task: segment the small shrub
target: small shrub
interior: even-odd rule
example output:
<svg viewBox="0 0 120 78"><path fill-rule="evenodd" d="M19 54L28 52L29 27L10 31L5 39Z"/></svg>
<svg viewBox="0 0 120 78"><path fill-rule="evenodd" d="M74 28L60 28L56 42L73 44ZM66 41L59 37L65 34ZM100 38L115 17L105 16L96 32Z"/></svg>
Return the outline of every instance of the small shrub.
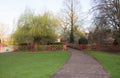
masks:
<svg viewBox="0 0 120 78"><path fill-rule="evenodd" d="M24 46L26 45L22 46L20 44L20 47L19 45L17 49L21 51L31 50L31 46L28 45Z"/></svg>
<svg viewBox="0 0 120 78"><path fill-rule="evenodd" d="M50 42L47 44L52 45L63 45L65 43L63 42Z"/></svg>
<svg viewBox="0 0 120 78"><path fill-rule="evenodd" d="M48 46L46 45L38 45L36 48L36 50L40 51L45 50L47 51L48 50Z"/></svg>
<svg viewBox="0 0 120 78"><path fill-rule="evenodd" d="M88 44L88 40L85 38L80 38L78 41L79 44Z"/></svg>

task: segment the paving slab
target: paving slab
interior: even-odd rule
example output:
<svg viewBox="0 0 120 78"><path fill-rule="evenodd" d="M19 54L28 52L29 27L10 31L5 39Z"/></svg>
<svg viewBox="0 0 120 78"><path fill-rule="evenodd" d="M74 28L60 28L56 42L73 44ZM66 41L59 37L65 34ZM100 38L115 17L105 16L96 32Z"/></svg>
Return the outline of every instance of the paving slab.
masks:
<svg viewBox="0 0 120 78"><path fill-rule="evenodd" d="M71 57L69 59L58 72L57 72L50 78L111 78L109 74L98 61L91 56L79 50L74 49L70 48L67 49L71 52Z"/></svg>

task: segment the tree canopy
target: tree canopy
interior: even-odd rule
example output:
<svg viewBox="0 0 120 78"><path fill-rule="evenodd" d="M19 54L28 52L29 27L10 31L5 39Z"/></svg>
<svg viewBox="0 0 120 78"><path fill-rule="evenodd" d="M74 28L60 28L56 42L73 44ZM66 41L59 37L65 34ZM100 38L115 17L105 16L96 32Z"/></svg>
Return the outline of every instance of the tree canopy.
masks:
<svg viewBox="0 0 120 78"><path fill-rule="evenodd" d="M44 44L48 42L48 41L52 41L57 37L57 33L56 31L60 23L59 24L59 19L52 14L48 12L43 13L45 14L40 15L36 15L32 12L28 10L23 13L25 14L22 14L18 21L17 25L17 29L16 30L13 34L13 39L14 37L15 42L20 44L23 43L39 43L43 44L42 43Z"/></svg>

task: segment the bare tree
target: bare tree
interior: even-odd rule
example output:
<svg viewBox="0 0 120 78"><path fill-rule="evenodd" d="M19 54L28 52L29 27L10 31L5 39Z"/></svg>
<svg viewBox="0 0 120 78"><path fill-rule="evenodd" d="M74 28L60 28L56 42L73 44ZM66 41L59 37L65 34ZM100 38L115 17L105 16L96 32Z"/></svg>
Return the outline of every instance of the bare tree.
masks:
<svg viewBox="0 0 120 78"><path fill-rule="evenodd" d="M0 42L3 42L4 41L4 37L7 35L8 27L4 24L0 23Z"/></svg>
<svg viewBox="0 0 120 78"><path fill-rule="evenodd" d="M93 0L94 2L93 10L94 14L94 25L99 26L97 27L101 30L106 30L104 29L109 30L110 29L113 34L113 36L120 44L120 0Z"/></svg>
<svg viewBox="0 0 120 78"><path fill-rule="evenodd" d="M67 28L65 27L67 27L71 28L69 29L70 31L70 42L73 43L74 41L74 26L78 24L79 20L78 22L79 18L78 13L80 16L80 2L77 0L65 0L63 4L65 4L62 6L64 6L62 10L63 15L64 15L62 20L63 24L63 27Z"/></svg>

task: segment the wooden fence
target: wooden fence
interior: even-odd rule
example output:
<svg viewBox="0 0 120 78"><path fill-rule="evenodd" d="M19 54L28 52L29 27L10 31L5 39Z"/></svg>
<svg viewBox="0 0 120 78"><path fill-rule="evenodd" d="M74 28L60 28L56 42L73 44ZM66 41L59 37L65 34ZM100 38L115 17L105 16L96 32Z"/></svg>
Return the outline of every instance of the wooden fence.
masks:
<svg viewBox="0 0 120 78"><path fill-rule="evenodd" d="M15 52L20 51L33 51L31 52L40 51L55 51L62 50L66 50L66 45L65 44L51 45L38 45L32 44L34 45L16 45L14 46L14 50Z"/></svg>
<svg viewBox="0 0 120 78"><path fill-rule="evenodd" d="M10 50L7 51L12 51L16 52L23 51L24 52L25 51L29 51L33 52L38 51L59 51L57 50L61 51L59 50L65 50L68 48L66 47L71 47L76 49L83 50L87 49L88 50L98 50L109 51L107 50L112 51L120 51L120 46L117 46L117 47L112 44L81 44L73 43L75 44L69 43L65 43L67 44L60 44L54 45L56 44L48 45L34 45L36 44L30 45L14 45L10 46L9 50L10 48ZM2 52L6 47L5 46L7 45L0 44L0 52Z"/></svg>
<svg viewBox="0 0 120 78"><path fill-rule="evenodd" d="M115 48L116 47L112 44L81 44L73 43L75 44L69 43L67 43L67 46L70 47L82 50L86 49L91 50L102 50L109 49L110 51L110 49L114 50Z"/></svg>

